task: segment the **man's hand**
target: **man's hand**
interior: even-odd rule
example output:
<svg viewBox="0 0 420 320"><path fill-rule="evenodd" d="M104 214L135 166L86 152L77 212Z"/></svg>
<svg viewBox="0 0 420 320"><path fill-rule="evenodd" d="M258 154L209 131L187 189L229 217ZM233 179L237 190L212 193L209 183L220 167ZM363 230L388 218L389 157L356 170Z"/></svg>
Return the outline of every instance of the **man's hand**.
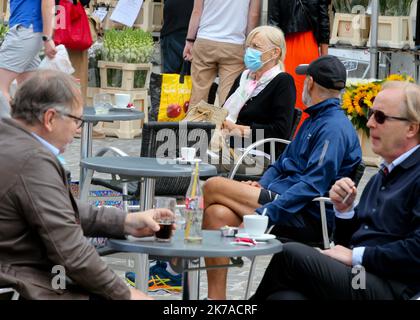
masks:
<svg viewBox="0 0 420 320"><path fill-rule="evenodd" d="M353 181L349 178L342 178L335 183L329 191L329 195L332 202L337 211L342 212L349 211L352 207L355 200L357 194L357 190Z"/></svg>
<svg viewBox="0 0 420 320"><path fill-rule="evenodd" d="M243 183L254 187L261 188L263 187L258 183L260 182L256 181L253 181L250 180L246 181L240 181Z"/></svg>
<svg viewBox="0 0 420 320"><path fill-rule="evenodd" d="M351 266L352 266L352 250L349 249L340 245L338 245L326 250L320 250L320 252L346 265Z"/></svg>
<svg viewBox="0 0 420 320"><path fill-rule="evenodd" d="M175 219L173 212L168 209L160 208L156 209L153 209L142 212L131 213L127 215L125 222L125 233L137 237L151 236L160 229L159 225L156 221L160 218L170 218Z"/></svg>
<svg viewBox="0 0 420 320"><path fill-rule="evenodd" d="M130 288L131 297L129 298L132 300L154 300L153 298L142 292L134 288Z"/></svg>
<svg viewBox="0 0 420 320"><path fill-rule="evenodd" d="M53 59L55 56L57 52L55 45L53 40L49 40L44 42L44 48L45 54L48 58Z"/></svg>
<svg viewBox="0 0 420 320"><path fill-rule="evenodd" d="M188 41L186 41L186 42L183 53L183 57L185 60L192 61L192 55L193 43Z"/></svg>

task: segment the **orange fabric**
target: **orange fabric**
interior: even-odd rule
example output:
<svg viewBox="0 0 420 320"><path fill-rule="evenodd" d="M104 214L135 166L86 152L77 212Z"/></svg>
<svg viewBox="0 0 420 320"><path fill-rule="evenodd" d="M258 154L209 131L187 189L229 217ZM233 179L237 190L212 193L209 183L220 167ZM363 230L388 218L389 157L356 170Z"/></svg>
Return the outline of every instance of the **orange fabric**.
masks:
<svg viewBox="0 0 420 320"><path fill-rule="evenodd" d="M302 101L302 95L304 84L305 76L295 74L295 68L301 64L308 64L320 56L317 42L312 31L303 32L293 33L286 35L286 47L285 68L288 73L291 74L294 79L296 87L296 107L302 110L306 108ZM308 116L307 113L303 113L299 124L296 131L297 132L303 122Z"/></svg>

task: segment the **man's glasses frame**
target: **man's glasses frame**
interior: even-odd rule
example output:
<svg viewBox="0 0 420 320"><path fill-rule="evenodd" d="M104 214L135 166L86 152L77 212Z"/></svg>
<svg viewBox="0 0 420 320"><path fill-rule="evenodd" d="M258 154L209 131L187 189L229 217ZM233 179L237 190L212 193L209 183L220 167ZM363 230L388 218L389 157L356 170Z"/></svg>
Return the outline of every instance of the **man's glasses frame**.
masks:
<svg viewBox="0 0 420 320"><path fill-rule="evenodd" d="M77 126L77 129L81 128L83 126L84 120L81 118L73 115L69 113L65 112L55 109L57 113L61 114L60 115L68 117L74 120Z"/></svg>
<svg viewBox="0 0 420 320"><path fill-rule="evenodd" d="M374 119L378 124L382 124L386 122L385 121L390 119L402 121L410 121L409 119L400 117L386 115L382 110L369 109L368 114L368 119L370 119L373 114L374 117Z"/></svg>
<svg viewBox="0 0 420 320"><path fill-rule="evenodd" d="M64 116L66 116L74 120L75 120L76 124L78 129L82 127L84 122L84 120L83 119L68 113L60 113Z"/></svg>

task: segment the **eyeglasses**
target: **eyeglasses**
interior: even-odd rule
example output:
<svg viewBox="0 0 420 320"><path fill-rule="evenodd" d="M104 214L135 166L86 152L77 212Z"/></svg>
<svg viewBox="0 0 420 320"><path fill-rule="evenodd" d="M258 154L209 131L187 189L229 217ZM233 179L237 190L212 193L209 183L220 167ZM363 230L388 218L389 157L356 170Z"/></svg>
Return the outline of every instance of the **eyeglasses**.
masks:
<svg viewBox="0 0 420 320"><path fill-rule="evenodd" d="M84 122L84 120L83 119L78 117L71 114L66 113L62 113L63 116L66 116L72 119L73 119L76 124L78 129L81 128Z"/></svg>
<svg viewBox="0 0 420 320"><path fill-rule="evenodd" d="M373 114L375 121L379 124L383 124L386 120L390 119L402 121L410 121L406 118L398 117L386 115L383 111L372 109L370 109L368 113L368 120Z"/></svg>
<svg viewBox="0 0 420 320"><path fill-rule="evenodd" d="M73 119L76 124L78 129L81 128L84 122L84 120L83 119L68 113L64 113L57 110L57 112L64 116L68 117L72 119Z"/></svg>

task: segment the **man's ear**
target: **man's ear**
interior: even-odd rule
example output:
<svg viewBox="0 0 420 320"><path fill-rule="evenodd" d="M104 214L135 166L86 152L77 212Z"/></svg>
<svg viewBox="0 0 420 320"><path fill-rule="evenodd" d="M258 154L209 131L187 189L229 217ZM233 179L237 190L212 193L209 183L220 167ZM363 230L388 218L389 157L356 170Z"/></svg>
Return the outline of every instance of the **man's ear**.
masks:
<svg viewBox="0 0 420 320"><path fill-rule="evenodd" d="M313 88L314 86L314 81L312 76L307 76L307 89L309 93Z"/></svg>
<svg viewBox="0 0 420 320"><path fill-rule="evenodd" d="M407 133L409 138L415 137L417 136L418 138L420 129L420 124L418 123L409 123L408 131Z"/></svg>
<svg viewBox="0 0 420 320"><path fill-rule="evenodd" d="M56 120L56 115L57 113L55 109L48 109L44 114L42 120L43 120L42 122L45 129L49 132L50 132L53 130L53 126Z"/></svg>

